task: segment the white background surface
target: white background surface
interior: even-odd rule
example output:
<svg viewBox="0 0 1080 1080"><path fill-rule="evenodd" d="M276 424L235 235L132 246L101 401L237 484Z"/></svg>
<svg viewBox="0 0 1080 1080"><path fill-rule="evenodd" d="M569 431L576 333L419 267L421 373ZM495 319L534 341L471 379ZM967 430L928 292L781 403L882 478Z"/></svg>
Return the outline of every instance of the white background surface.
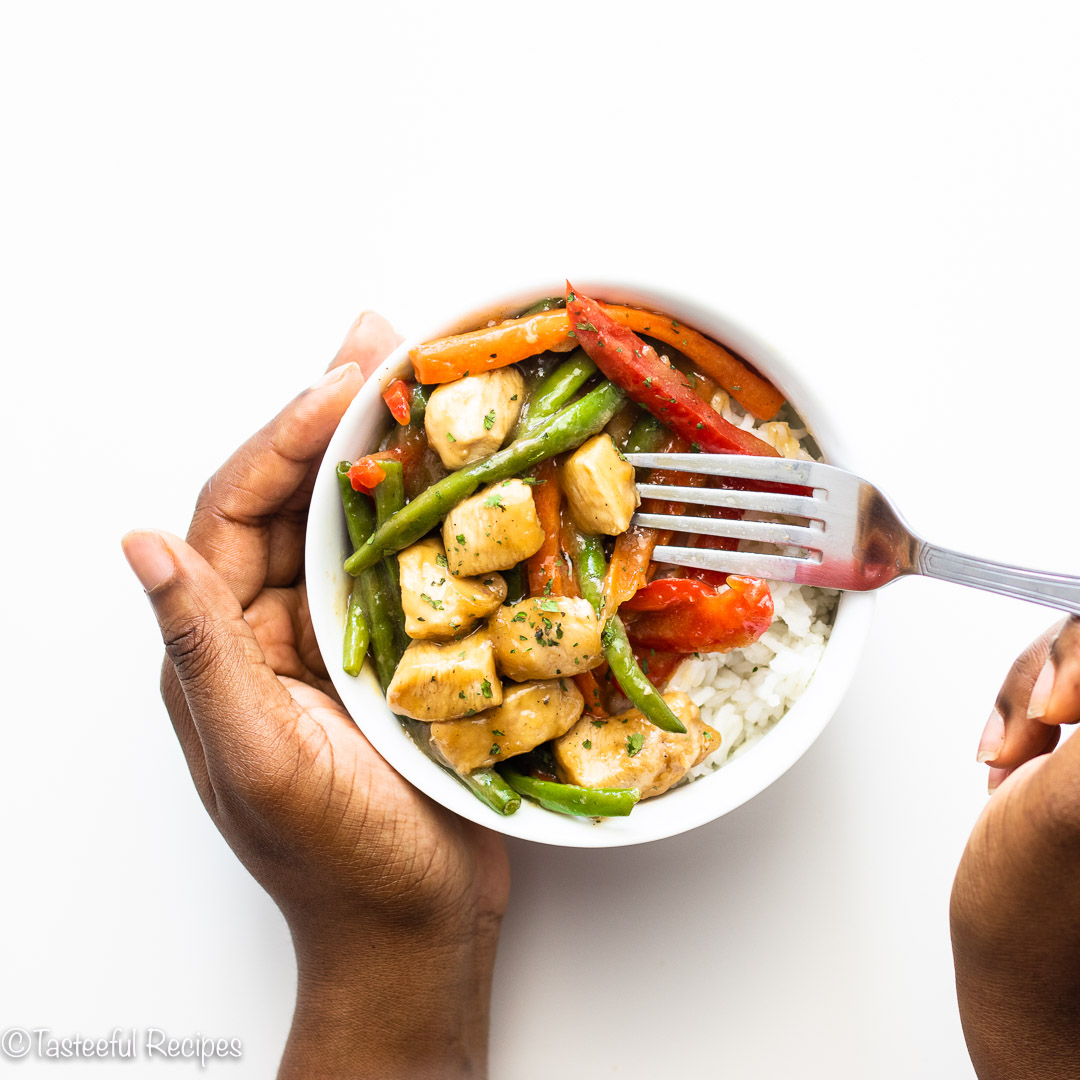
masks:
<svg viewBox="0 0 1080 1080"><path fill-rule="evenodd" d="M183 532L197 488L234 446L320 371L358 311L376 307L407 330L435 300L467 303L526 277L625 275L709 297L793 359L846 413L856 460L934 540L1004 559L1080 572L1075 491L1080 209L1078 25L1069 4L683 4L504 5L31 4L7 7L0 30L4 457L6 482L3 752L0 757L4 886L0 899L0 1022L94 1035L120 1025L243 1039L243 1063L210 1065L214 1074L265 1076L274 1070L290 1017L295 970L283 921L204 816L156 692L159 647L148 607L120 555L119 535L142 524ZM860 675L827 732L787 777L730 817L669 842L607 853L512 845L514 889L496 974L492 1051L495 1078L641 1076L667 1069L744 1078L971 1077L954 1001L946 919L951 875L984 796L975 743L1008 663L1052 615L1014 602L914 580L885 591ZM24 1075L52 1074L47 1064L24 1061ZM144 1061L122 1075L156 1074Z"/></svg>

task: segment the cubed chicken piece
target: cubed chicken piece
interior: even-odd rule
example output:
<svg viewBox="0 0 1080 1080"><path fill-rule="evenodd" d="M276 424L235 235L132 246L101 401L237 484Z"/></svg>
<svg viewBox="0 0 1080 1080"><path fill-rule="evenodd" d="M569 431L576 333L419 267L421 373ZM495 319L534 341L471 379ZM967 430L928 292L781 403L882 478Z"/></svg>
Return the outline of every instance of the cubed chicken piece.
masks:
<svg viewBox="0 0 1080 1080"><path fill-rule="evenodd" d="M461 636L498 608L506 597L507 585L502 576L495 572L478 577L456 577L450 574L443 544L436 537L418 542L398 554L402 604L406 619L405 628L410 638L425 640L446 640Z"/></svg>
<svg viewBox="0 0 1080 1080"><path fill-rule="evenodd" d="M576 523L587 533L615 535L625 532L640 500L636 489L634 468L618 451L610 435L602 433L585 442L566 461L562 475L568 506Z"/></svg>
<svg viewBox="0 0 1080 1080"><path fill-rule="evenodd" d="M429 445L437 452L446 468L453 470L489 456L498 450L518 419L524 400L524 378L515 365L493 371L469 376L440 386L431 393L425 410L425 428Z"/></svg>
<svg viewBox="0 0 1080 1080"><path fill-rule="evenodd" d="M561 596L531 598L498 609L488 624L494 645L498 669L508 678L518 681L576 675L599 666L603 661L600 627L595 611L586 599Z"/></svg>
<svg viewBox="0 0 1080 1080"><path fill-rule="evenodd" d="M525 752L568 731L582 715L584 699L572 680L556 679L505 686L502 704L473 718L434 723L430 729L432 742L448 763L463 775Z"/></svg>
<svg viewBox="0 0 1080 1080"><path fill-rule="evenodd" d="M475 576L510 568L535 554L544 542L544 534L539 522L530 487L520 480L512 479L495 484L466 499L448 513L443 523L442 534L451 573L455 575Z"/></svg>
<svg viewBox="0 0 1080 1080"><path fill-rule="evenodd" d="M662 794L720 745L720 733L701 721L698 708L684 692L663 694L663 698L687 729L685 734L666 732L650 723L637 709L604 719L585 717L552 745L559 778L565 782L587 787L628 789L637 787L643 799Z"/></svg>
<svg viewBox="0 0 1080 1080"><path fill-rule="evenodd" d="M427 641L414 641L404 653L387 690L387 703L392 711L418 720L431 722L469 716L501 704L503 699L502 687L496 672L492 642L485 628L462 640L443 644Z"/></svg>

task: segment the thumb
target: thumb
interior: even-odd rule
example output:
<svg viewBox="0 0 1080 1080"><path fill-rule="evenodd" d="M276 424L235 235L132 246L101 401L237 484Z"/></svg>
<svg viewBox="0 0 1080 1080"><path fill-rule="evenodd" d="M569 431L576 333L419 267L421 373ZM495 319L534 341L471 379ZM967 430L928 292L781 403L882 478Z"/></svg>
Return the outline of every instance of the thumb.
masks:
<svg viewBox="0 0 1080 1080"><path fill-rule="evenodd" d="M234 774L242 769L241 776L270 750L282 723L294 717L296 705L270 668L234 594L207 561L180 538L164 532L133 531L121 540L124 554L148 596L159 625L168 660L174 668L194 724L206 752L208 767L226 764Z"/></svg>

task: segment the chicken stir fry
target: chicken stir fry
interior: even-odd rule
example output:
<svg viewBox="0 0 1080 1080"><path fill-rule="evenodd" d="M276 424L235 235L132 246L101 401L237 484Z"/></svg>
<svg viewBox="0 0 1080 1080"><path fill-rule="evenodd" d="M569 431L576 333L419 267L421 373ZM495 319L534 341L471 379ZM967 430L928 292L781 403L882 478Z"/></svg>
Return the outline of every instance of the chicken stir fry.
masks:
<svg viewBox="0 0 1080 1080"><path fill-rule="evenodd" d="M649 722L640 711L635 709L603 719L585 718L555 741L552 748L558 776L562 781L590 788L640 788L642 798L662 794L719 746L720 733L701 721L698 708L685 693L665 694L665 700L686 727L686 733L664 731Z"/></svg>
<svg viewBox="0 0 1080 1080"><path fill-rule="evenodd" d="M446 760L460 773L468 773L529 751L541 744L565 734L581 716L584 703L581 693L573 683L566 680L546 680L507 685L501 705L483 712L471 719L453 720L433 723L431 729L432 742Z"/></svg>
<svg viewBox="0 0 1080 1080"><path fill-rule="evenodd" d="M490 635L483 629L457 642L438 643L415 640L405 651L387 690L387 702L393 711L419 720L430 721L468 716L501 704L503 699L502 685L498 677Z"/></svg>
<svg viewBox="0 0 1080 1080"><path fill-rule="evenodd" d="M726 390L758 419L771 419L783 401L776 391L722 346L655 313L599 303L568 290L566 297L542 301L517 318L419 346L410 353L417 381L393 380L383 394L396 422L375 453L337 466L352 551L344 566L354 579L346 619L344 670L358 676L369 652L389 705L424 749L494 809L511 814L523 796L550 810L587 817L618 816L672 788L719 746L720 737L685 694L658 691L684 654L744 646L768 629L773 613L767 583L657 567L650 556L663 534L632 524L640 499L626 451L695 451L776 454L772 447L723 419L708 402Z"/></svg>
<svg viewBox="0 0 1080 1080"><path fill-rule="evenodd" d="M530 487L520 480L509 479L484 489L474 496L465 500L447 514L441 529L451 572L456 575L474 575L509 569L538 551L544 539Z"/></svg>
<svg viewBox="0 0 1080 1080"><path fill-rule="evenodd" d="M487 457L499 449L518 419L524 402L524 378L515 366L469 377L442 385L433 391L428 401L425 418L426 435L430 446L438 454L446 468L453 470Z"/></svg>
<svg viewBox="0 0 1080 1080"><path fill-rule="evenodd" d="M449 571L445 549L439 539L426 539L398 553L399 576L406 634L413 640L448 640L461 636L474 628L478 622L495 612L506 598L507 590L505 579L495 572L476 577L456 576Z"/></svg>
<svg viewBox="0 0 1080 1080"><path fill-rule="evenodd" d="M618 451L610 434L600 434L589 440L569 457L564 466L563 481L568 507L576 524L587 533L616 536L626 531L639 501L635 484L634 469Z"/></svg>
<svg viewBox="0 0 1080 1080"><path fill-rule="evenodd" d="M489 624L498 665L508 678L519 680L583 674L601 665L604 661L598 617L590 602L581 598L551 595L529 599L497 609Z"/></svg>

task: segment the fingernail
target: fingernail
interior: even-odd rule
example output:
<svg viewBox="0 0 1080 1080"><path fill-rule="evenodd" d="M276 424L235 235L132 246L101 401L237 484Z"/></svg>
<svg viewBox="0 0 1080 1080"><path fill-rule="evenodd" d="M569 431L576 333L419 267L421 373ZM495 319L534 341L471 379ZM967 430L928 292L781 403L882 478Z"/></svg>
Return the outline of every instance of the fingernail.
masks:
<svg viewBox="0 0 1080 1080"><path fill-rule="evenodd" d="M990 768L988 778L987 789L988 794L993 793L1006 778L1011 771L1007 769L998 769Z"/></svg>
<svg viewBox="0 0 1080 1080"><path fill-rule="evenodd" d="M1038 676L1032 689L1028 706L1027 715L1029 719L1044 718L1054 684L1055 672L1052 659L1048 658Z"/></svg>
<svg viewBox="0 0 1080 1080"><path fill-rule="evenodd" d="M146 531L133 531L125 535L121 541L123 552L131 568L146 591L150 592L167 582L175 573L175 563L172 553L158 534Z"/></svg>
<svg viewBox="0 0 1080 1080"><path fill-rule="evenodd" d="M994 760L998 755L1003 747L1005 736L1004 721L1002 715L997 708L994 708L985 726L981 736L977 753L977 762L981 764Z"/></svg>
<svg viewBox="0 0 1080 1080"><path fill-rule="evenodd" d="M325 388L342 381L360 370L357 363L350 361L325 373L312 385L311 389L316 390Z"/></svg>

